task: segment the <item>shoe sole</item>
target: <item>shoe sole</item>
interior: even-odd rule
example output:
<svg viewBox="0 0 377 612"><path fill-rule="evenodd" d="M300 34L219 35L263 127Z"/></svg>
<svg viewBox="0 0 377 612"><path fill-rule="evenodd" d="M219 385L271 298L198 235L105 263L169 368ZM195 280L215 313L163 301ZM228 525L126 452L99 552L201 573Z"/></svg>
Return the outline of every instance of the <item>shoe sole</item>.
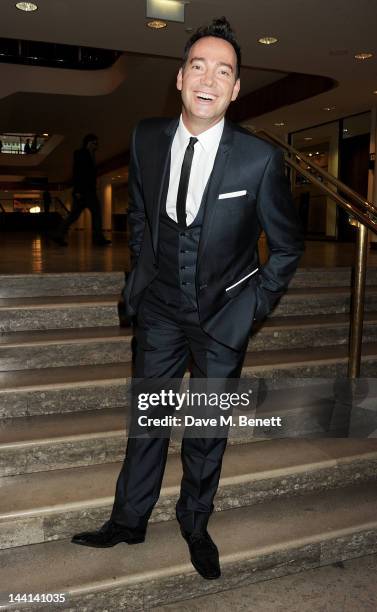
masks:
<svg viewBox="0 0 377 612"><path fill-rule="evenodd" d="M84 546L96 548L108 548L113 547L122 542L131 545L142 543L145 541L145 538L139 538L141 539L127 540L120 540L116 542L109 544L105 544L101 545L93 543L78 541L71 540L71 543Z"/></svg>

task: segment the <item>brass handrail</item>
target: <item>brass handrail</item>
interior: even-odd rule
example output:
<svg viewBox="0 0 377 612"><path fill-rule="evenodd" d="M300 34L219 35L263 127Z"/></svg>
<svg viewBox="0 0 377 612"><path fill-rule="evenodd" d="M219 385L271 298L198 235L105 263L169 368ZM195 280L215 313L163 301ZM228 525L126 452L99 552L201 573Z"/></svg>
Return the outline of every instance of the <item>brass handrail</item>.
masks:
<svg viewBox="0 0 377 612"><path fill-rule="evenodd" d="M353 379L359 377L360 373L361 355L365 296L367 257L368 229L377 234L377 207L335 177L312 162L310 158L276 136L265 130L248 130L256 135L273 142L283 149L287 153L297 159L287 156L285 160L287 164L301 174L344 209L351 216L355 217L358 222L357 244L353 280L353 298L351 308L351 315L349 345L348 376ZM303 161L309 168L336 187L343 194L347 194L353 202L348 201L319 180L312 173L301 167L296 160Z"/></svg>
<svg viewBox="0 0 377 612"><path fill-rule="evenodd" d="M258 135L265 135L270 140L308 165L318 174L331 183L341 192L348 195L360 204L362 208L368 208L373 213L377 215L377 207L366 199L364 198L357 192L348 186L333 175L316 164L306 155L304 153L300 152L277 136L265 130L260 130L253 132Z"/></svg>

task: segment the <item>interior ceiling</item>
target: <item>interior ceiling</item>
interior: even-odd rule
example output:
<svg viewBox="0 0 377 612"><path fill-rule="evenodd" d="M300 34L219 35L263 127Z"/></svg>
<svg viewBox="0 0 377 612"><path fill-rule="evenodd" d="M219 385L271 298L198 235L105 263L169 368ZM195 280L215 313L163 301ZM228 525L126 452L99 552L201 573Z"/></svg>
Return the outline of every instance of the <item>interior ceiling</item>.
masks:
<svg viewBox="0 0 377 612"><path fill-rule="evenodd" d="M64 141L47 159L38 170L52 181L67 180L70 176L72 150L78 146L83 135L89 131L97 132L100 139L99 162L127 149L132 128L141 117L157 115L173 115L179 112L179 97L175 89L175 77L183 47L190 34L186 30L211 21L213 17L225 14L236 31L243 51L242 94L255 90L291 72L298 72L327 76L336 80L340 85L328 92L253 119L253 126L271 129L275 121L284 121L287 125L278 131L292 131L369 109L377 103L377 96L371 93L377 89L377 39L375 33L377 18L377 3L373 0L318 0L310 3L299 0L252 0L192 0L186 7L186 24L169 23L165 30L155 31L145 27L145 0L68 0L37 0L40 9L34 13L23 13L14 9L14 0L1 0L0 36L116 49L127 52L125 77L120 85L109 94L96 96L32 93L33 70L44 70L31 67L27 93L20 91L0 99L0 132L45 132L64 135ZM268 46L258 44L257 39L265 34L279 37L279 44ZM357 62L353 56L360 51L369 51L375 54L371 60ZM336 106L332 112L322 111L323 106Z"/></svg>

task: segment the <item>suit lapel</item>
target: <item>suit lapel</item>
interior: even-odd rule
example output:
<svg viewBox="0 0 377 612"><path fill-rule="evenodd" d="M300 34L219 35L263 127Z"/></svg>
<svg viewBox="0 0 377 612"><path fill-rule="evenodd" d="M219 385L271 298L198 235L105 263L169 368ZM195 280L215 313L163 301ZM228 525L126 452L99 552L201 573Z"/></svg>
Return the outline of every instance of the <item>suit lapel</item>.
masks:
<svg viewBox="0 0 377 612"><path fill-rule="evenodd" d="M152 217L153 249L157 260L158 244L159 218L160 214L163 189L167 175L170 170L170 152L172 143L178 124L178 119L173 119L162 133L161 137L158 140L155 155L156 162L154 167L154 171L152 179L152 185L154 185L154 192Z"/></svg>
<svg viewBox="0 0 377 612"><path fill-rule="evenodd" d="M205 210L198 254L198 264L199 264L207 243L213 217L217 204L217 198L225 173L229 155L233 143L234 129L231 123L225 120L224 128L215 160L212 172L210 176L206 191L206 195Z"/></svg>

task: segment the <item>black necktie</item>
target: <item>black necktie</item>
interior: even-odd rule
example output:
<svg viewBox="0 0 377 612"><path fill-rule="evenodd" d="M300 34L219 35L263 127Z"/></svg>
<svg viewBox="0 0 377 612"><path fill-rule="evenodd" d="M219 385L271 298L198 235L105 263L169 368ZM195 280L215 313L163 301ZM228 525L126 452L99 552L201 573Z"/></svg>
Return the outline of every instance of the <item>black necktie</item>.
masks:
<svg viewBox="0 0 377 612"><path fill-rule="evenodd" d="M177 214L177 221L179 225L186 227L186 203L187 193L193 157L194 151L194 146L198 139L191 136L188 146L187 146L182 164L179 184L177 196L176 210Z"/></svg>

